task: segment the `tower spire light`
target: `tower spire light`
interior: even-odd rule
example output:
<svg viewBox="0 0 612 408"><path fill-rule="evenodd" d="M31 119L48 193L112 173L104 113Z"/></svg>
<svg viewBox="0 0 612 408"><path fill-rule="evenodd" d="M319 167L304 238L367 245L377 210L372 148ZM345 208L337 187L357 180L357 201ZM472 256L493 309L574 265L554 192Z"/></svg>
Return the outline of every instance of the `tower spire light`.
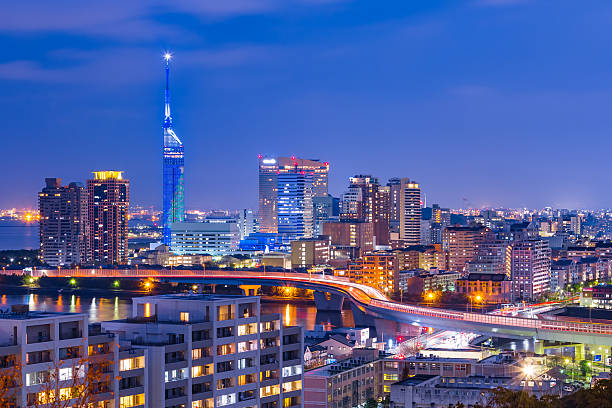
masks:
<svg viewBox="0 0 612 408"><path fill-rule="evenodd" d="M166 82L165 93L165 113L164 126L172 126L172 120L170 108L169 84L169 63L173 55L169 52L164 53L165 67Z"/></svg>

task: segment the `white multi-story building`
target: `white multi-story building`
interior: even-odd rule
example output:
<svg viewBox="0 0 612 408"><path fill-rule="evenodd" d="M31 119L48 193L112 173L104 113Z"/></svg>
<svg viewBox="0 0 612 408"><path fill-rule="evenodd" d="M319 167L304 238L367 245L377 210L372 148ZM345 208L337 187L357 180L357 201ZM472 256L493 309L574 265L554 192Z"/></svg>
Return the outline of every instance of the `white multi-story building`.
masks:
<svg viewBox="0 0 612 408"><path fill-rule="evenodd" d="M117 349L114 337L97 331L95 327L89 327L87 315L83 314L29 311L27 306L18 305L0 314L0 367L20 388L9 391L7 396L14 400L15 406L22 407L51 402L57 397L55 393L59 390L59 397L70 399L71 391L76 386L86 386L93 391L89 401L96 402L95 408L106 408L119 407L119 397L112 392L115 385L113 378ZM96 378L84 375L87 366L96 368Z"/></svg>
<svg viewBox="0 0 612 408"><path fill-rule="evenodd" d="M119 374L127 389L134 388L144 391L142 405L147 408L170 407L208 408L219 407L240 407L285 408L302 406L303 340L302 327L284 327L280 314L261 315L259 297L209 295L164 295L133 299L132 318L101 323L104 330L116 334L120 343L135 353L134 357L119 356L120 368L128 369ZM128 407L137 405L122 405Z"/></svg>
<svg viewBox="0 0 612 408"><path fill-rule="evenodd" d="M211 219L204 222L189 222L175 223L171 224L171 248L172 252L178 255L208 254L211 255L229 255L237 250L240 237L240 233L236 219Z"/></svg>

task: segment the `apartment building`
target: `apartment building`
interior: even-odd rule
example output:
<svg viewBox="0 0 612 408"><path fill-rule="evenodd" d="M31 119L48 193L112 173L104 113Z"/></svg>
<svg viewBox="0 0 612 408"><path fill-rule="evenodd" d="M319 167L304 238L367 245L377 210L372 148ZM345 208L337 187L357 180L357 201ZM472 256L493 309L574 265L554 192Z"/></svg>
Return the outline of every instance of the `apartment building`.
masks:
<svg viewBox="0 0 612 408"><path fill-rule="evenodd" d="M116 335L120 344L128 350L127 354L119 356L119 372L125 389L137 389L135 401L125 401L124 408L139 406L150 408L158 407L185 408L241 407L285 408L302 406L303 338L301 327L285 327L279 314L261 315L259 297L211 295L160 295L133 299L132 318L102 323L102 329Z"/></svg>
<svg viewBox="0 0 612 408"><path fill-rule="evenodd" d="M378 360L378 350L370 349L355 349L356 353L352 358L336 363L313 369L307 372L304 378L305 384L305 395L304 408L348 408L361 405L371 398L378 399L383 395L382 368L382 360Z"/></svg>
<svg viewBox="0 0 612 408"><path fill-rule="evenodd" d="M395 254L388 252L374 252L363 256L349 265L347 275L351 282L362 284L375 288L385 293L392 294L399 290L399 274L396 269Z"/></svg>
<svg viewBox="0 0 612 408"><path fill-rule="evenodd" d="M89 401L97 408L108 408L119 407L118 402L113 394L113 370L116 350L114 337L97 333L89 333L88 317L84 314L29 311L28 305L16 305L0 314L0 366L17 387L8 392L8 397L13 400L14 406L22 407L53 402L57 397L70 401L73 388L80 386L87 387L91 394ZM92 376L86 374L87 367L97 374Z"/></svg>

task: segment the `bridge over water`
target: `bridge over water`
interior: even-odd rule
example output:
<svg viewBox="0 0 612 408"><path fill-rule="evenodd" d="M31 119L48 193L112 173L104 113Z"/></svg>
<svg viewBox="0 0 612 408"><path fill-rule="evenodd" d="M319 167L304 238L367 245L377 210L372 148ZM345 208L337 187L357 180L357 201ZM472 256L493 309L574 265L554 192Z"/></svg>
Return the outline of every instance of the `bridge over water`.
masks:
<svg viewBox="0 0 612 408"><path fill-rule="evenodd" d="M210 270L98 269L39 269L29 272L34 276L62 277L111 278L139 279L150 278L167 282L179 282L197 284L216 284L235 285L243 288L247 292L259 286L288 286L314 290L316 307L320 310L340 311L345 298L352 302L353 312L356 320L368 318L380 318L403 323L456 331L471 332L499 337L552 341L612 346L612 325L580 320L570 321L557 319L551 316L530 318L526 317L514 317L443 309L431 307L406 305L389 300L383 293L370 287L350 282L345 278L297 273L229 270ZM24 274L22 270L3 271L4 274Z"/></svg>

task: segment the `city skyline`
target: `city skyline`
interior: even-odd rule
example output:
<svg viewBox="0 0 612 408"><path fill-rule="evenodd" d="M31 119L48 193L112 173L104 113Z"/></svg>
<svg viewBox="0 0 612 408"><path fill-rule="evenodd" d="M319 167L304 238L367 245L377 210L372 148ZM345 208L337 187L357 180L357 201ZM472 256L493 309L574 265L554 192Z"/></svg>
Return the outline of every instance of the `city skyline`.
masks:
<svg viewBox="0 0 612 408"><path fill-rule="evenodd" d="M187 208L257 208L257 154L270 154L330 160L330 193L338 197L350 176L369 173L381 179L406 176L419 182L428 200L449 207L484 206L582 208L607 208L611 198L604 187L610 168L603 152L610 150L609 90L611 84L604 40L610 30L603 16L612 11L606 2L592 2L579 8L566 1L551 6L538 1L472 1L450 6L442 2L414 5L392 3L384 10L375 10L363 1L300 1L286 6L274 0L255 7L236 2L201 5L187 1L175 6L161 1L159 9L115 3L95 13L74 3L52 8L42 3L35 13L20 7L2 10L11 22L0 28L0 38L10 51L0 58L0 83L11 97L0 102L6 120L6 158L2 168L18 175L1 181L0 188L13 194L0 196L0 207L33 207L45 176L84 181L93 168L122 169L133 182L133 204L161 206L160 165L153 135L158 134L160 76L157 64L165 48L175 50L178 72L173 100L182 114L177 132L185 137L191 152L186 164L191 174L207 174L233 160L223 177L187 178ZM579 154L563 159L576 140L586 141ZM546 18L554 10L556 20ZM21 159L25 151L31 160Z"/></svg>

